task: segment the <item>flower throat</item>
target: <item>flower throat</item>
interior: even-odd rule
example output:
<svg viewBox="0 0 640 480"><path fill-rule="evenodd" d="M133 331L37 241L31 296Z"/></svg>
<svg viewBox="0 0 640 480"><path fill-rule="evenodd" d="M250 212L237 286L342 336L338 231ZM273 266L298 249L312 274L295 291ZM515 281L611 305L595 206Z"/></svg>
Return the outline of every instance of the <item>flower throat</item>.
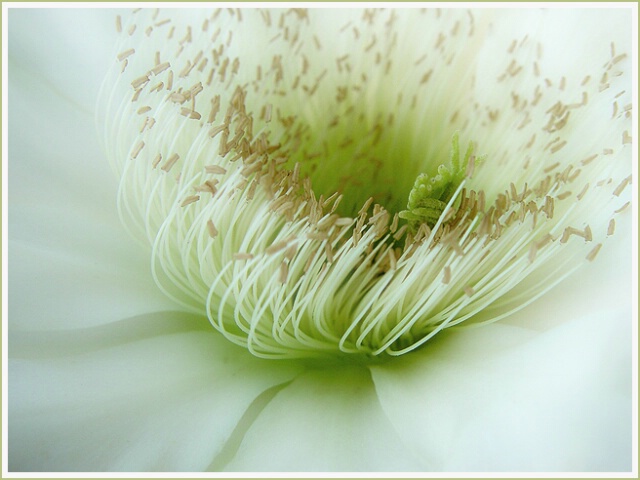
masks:
<svg viewBox="0 0 640 480"><path fill-rule="evenodd" d="M342 216L354 218L370 198L392 214L398 213L400 218L406 220L411 231L415 232L424 222L431 228L435 225L464 178L470 176L478 160L473 155L474 146L471 142L461 157L458 132L447 138L435 138L432 128L416 129L417 120L412 112L403 111L401 116L393 113L385 114L370 107L364 99L354 98L357 104L347 101L343 89L339 87L330 107L323 108L334 113L327 115L311 108L304 108L295 115L284 115L281 108L276 108L276 120L285 131L279 139L284 148L279 154L288 159L283 167L293 169L297 163L301 174L310 178L315 193L322 194L325 198L338 193L342 198L335 210ZM306 105L301 100L297 105Z"/></svg>

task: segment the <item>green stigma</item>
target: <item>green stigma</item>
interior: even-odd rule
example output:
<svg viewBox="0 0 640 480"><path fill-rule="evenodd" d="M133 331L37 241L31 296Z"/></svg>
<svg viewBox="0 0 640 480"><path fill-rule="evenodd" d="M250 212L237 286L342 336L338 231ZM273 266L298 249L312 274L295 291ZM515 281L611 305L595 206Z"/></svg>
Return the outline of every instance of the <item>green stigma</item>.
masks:
<svg viewBox="0 0 640 480"><path fill-rule="evenodd" d="M436 175L432 176L425 173L420 174L416 179L413 187L409 194L407 209L399 212L399 217L408 221L408 229L415 233L422 224L426 223L429 227L433 228L467 174L468 165L475 165L484 158L472 157L475 146L471 141L462 160L460 156L459 141L459 135L456 131L452 138L452 145L449 165L439 164Z"/></svg>

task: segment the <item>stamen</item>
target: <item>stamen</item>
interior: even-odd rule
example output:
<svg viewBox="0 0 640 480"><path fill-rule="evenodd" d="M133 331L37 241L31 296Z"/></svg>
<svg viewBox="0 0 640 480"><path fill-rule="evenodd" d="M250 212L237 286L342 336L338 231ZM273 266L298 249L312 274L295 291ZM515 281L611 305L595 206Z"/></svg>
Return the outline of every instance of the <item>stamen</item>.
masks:
<svg viewBox="0 0 640 480"><path fill-rule="evenodd" d="M145 142L144 141L140 141L133 150L131 156L132 159L136 159L140 152L144 147L145 146Z"/></svg>
<svg viewBox="0 0 640 480"><path fill-rule="evenodd" d="M179 155L174 153L169 158L161 168L161 170L163 170L168 173L171 169L179 159Z"/></svg>
<svg viewBox="0 0 640 480"><path fill-rule="evenodd" d="M121 215L131 230L152 245L152 274L161 289L185 309L207 315L216 330L261 357L284 358L318 355L398 356L420 347L444 328L498 320L534 300L586 261L593 261L605 240L616 231L616 216L628 208L632 177L618 174L631 153L632 109L627 76L616 76L629 65L624 53L612 51L601 71L568 75L548 73L538 39L511 38L500 51L510 51L494 73L505 93L497 103L476 95L476 50L483 40L485 22L475 21L472 13L416 11L424 41L410 46L397 29L411 27L411 17L395 19L406 12L373 9L328 28L335 37L326 42L314 27L322 10L268 11L219 9L194 29L144 9L135 16L142 31L130 38L125 33L104 95L108 154L122 175L118 203ZM244 55L247 28L265 29L262 55ZM459 136L479 139L490 157L477 157L472 142L460 153ZM331 51L333 45L350 45L349 49ZM137 27L128 22L124 29L133 34ZM573 140L589 136L588 146ZM122 31L122 19L116 18L116 30ZM583 127L598 118L603 124ZM601 142L592 132L603 132Z"/></svg>
<svg viewBox="0 0 640 480"><path fill-rule="evenodd" d="M208 220L207 223L207 229L210 237L212 238L216 238L218 234L219 233L214 224L212 220Z"/></svg>
<svg viewBox="0 0 640 480"><path fill-rule="evenodd" d="M117 57L119 61L121 61L127 58L133 54L135 53L135 49L131 48L120 53Z"/></svg>
<svg viewBox="0 0 640 480"><path fill-rule="evenodd" d="M592 261L595 259L600 250L602 246L602 244L597 244L589 253L586 257L587 260L591 262Z"/></svg>
<svg viewBox="0 0 640 480"><path fill-rule="evenodd" d="M181 207L186 207L186 206L198 201L201 198L197 195L193 195L184 199L182 203L181 202Z"/></svg>
<svg viewBox="0 0 640 480"><path fill-rule="evenodd" d="M214 174L221 175L228 173L226 169L218 165L208 165L206 166L205 167L205 171L210 174Z"/></svg>
<svg viewBox="0 0 640 480"><path fill-rule="evenodd" d="M624 179L616 188L613 193L613 195L618 196L622 193L627 186L631 183L631 175L630 175Z"/></svg>

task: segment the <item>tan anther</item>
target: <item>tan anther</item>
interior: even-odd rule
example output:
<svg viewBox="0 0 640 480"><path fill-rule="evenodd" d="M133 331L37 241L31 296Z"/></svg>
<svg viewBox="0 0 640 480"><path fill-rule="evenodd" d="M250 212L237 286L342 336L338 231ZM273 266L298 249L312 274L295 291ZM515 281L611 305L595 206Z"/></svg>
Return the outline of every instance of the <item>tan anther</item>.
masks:
<svg viewBox="0 0 640 480"><path fill-rule="evenodd" d="M169 157L169 159L162 165L161 169L166 172L169 172L171 169L179 159L179 155L175 153Z"/></svg>
<svg viewBox="0 0 640 480"><path fill-rule="evenodd" d="M130 56L135 53L135 50L132 48L129 49L124 51L117 55L117 57L119 61L123 61L124 60Z"/></svg>
<svg viewBox="0 0 640 480"><path fill-rule="evenodd" d="M198 112L186 107L182 107L180 113L181 115L186 117L190 119L194 119L197 120L201 119L201 114Z"/></svg>
<svg viewBox="0 0 640 480"><path fill-rule="evenodd" d="M168 74L167 82L166 86L168 91L171 91L173 87L173 81L174 75L172 70L170 70Z"/></svg>
<svg viewBox="0 0 640 480"><path fill-rule="evenodd" d="M201 198L197 195L193 195L185 198L181 204L181 207L184 207L198 201Z"/></svg>
<svg viewBox="0 0 640 480"><path fill-rule="evenodd" d="M131 86L135 89L139 89L142 86L149 82L149 78L148 75L144 75L140 77L131 82Z"/></svg>
<svg viewBox="0 0 640 480"><path fill-rule="evenodd" d="M603 245L599 243L590 251L586 257L587 260L589 261L593 261L596 257L602 246Z"/></svg>
<svg viewBox="0 0 640 480"><path fill-rule="evenodd" d="M170 63L168 62L164 62L162 63L157 65L149 71L155 75L158 75L163 72L169 68L170 68Z"/></svg>
<svg viewBox="0 0 640 480"><path fill-rule="evenodd" d="M249 260L254 258L254 255L250 253L240 252L236 252L238 253L234 253L233 256L234 260Z"/></svg>
<svg viewBox="0 0 640 480"><path fill-rule="evenodd" d="M613 193L613 195L618 196L620 195L629 184L631 184L632 176L630 175L624 179L616 188Z"/></svg>
<svg viewBox="0 0 640 480"><path fill-rule="evenodd" d="M445 285L450 283L451 279L451 269L448 265L444 267L443 274L442 283L445 284Z"/></svg>
<svg viewBox="0 0 640 480"><path fill-rule="evenodd" d="M573 227L566 227L563 233L562 237L560 241L562 243L566 243L572 235L578 236L582 238L586 241L592 241L591 231L588 225L584 230L580 230Z"/></svg>
<svg viewBox="0 0 640 480"><path fill-rule="evenodd" d="M579 200L583 200L582 199L588 190L589 189L589 185L587 182L579 194L577 195L577 199Z"/></svg>
<svg viewBox="0 0 640 480"><path fill-rule="evenodd" d="M569 197L572 193L571 191L564 191L556 196L557 199L559 200L563 200Z"/></svg>
<svg viewBox="0 0 640 480"><path fill-rule="evenodd" d="M623 206L613 212L617 214L621 213L627 209L631 206L631 202L626 202Z"/></svg>
<svg viewBox="0 0 640 480"><path fill-rule="evenodd" d="M209 165L205 166L205 171L210 174L222 175L227 173L226 169L218 165Z"/></svg>
<svg viewBox="0 0 640 480"><path fill-rule="evenodd" d="M228 131L227 126L225 125L219 125L210 129L209 134L210 137L213 138L217 135L222 132ZM226 139L225 142L226 144Z"/></svg>
<svg viewBox="0 0 640 480"><path fill-rule="evenodd" d="M286 283L288 276L288 265L285 261L280 264L279 271L279 282L283 284Z"/></svg>
<svg viewBox="0 0 640 480"><path fill-rule="evenodd" d="M265 253L269 254L273 254L282 250L286 249L288 245L288 243L286 240L282 240L271 245L265 249Z"/></svg>
<svg viewBox="0 0 640 480"><path fill-rule="evenodd" d="M545 196L545 203L543 209L544 212L549 219L553 218L554 208L554 202L553 198L549 196Z"/></svg>
<svg viewBox="0 0 640 480"><path fill-rule="evenodd" d="M144 141L140 141L136 146L132 152L131 156L132 158L133 159L138 158L137 157L145 145L145 143Z"/></svg>

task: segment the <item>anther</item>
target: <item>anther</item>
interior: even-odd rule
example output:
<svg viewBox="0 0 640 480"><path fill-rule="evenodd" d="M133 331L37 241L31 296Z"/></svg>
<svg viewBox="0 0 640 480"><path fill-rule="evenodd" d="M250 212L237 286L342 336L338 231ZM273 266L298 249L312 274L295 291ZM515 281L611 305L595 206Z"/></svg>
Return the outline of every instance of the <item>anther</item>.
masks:
<svg viewBox="0 0 640 480"><path fill-rule="evenodd" d="M616 188L613 193L613 195L618 196L622 193L627 186L631 183L631 175L630 175L624 179Z"/></svg>
<svg viewBox="0 0 640 480"><path fill-rule="evenodd" d="M171 169L179 159L179 155L175 153L173 153L161 168L163 170L168 173Z"/></svg>
<svg viewBox="0 0 640 480"><path fill-rule="evenodd" d="M145 143L144 141L140 141L136 146L133 151L131 157L133 158L131 159L136 159L139 154L145 145Z"/></svg>
<svg viewBox="0 0 640 480"><path fill-rule="evenodd" d="M603 245L599 243L590 251L586 257L587 260L589 261L593 261L596 257L602 246Z"/></svg>
<svg viewBox="0 0 640 480"><path fill-rule="evenodd" d="M198 201L201 198L197 195L193 195L185 198L181 204L181 207L184 207Z"/></svg>

